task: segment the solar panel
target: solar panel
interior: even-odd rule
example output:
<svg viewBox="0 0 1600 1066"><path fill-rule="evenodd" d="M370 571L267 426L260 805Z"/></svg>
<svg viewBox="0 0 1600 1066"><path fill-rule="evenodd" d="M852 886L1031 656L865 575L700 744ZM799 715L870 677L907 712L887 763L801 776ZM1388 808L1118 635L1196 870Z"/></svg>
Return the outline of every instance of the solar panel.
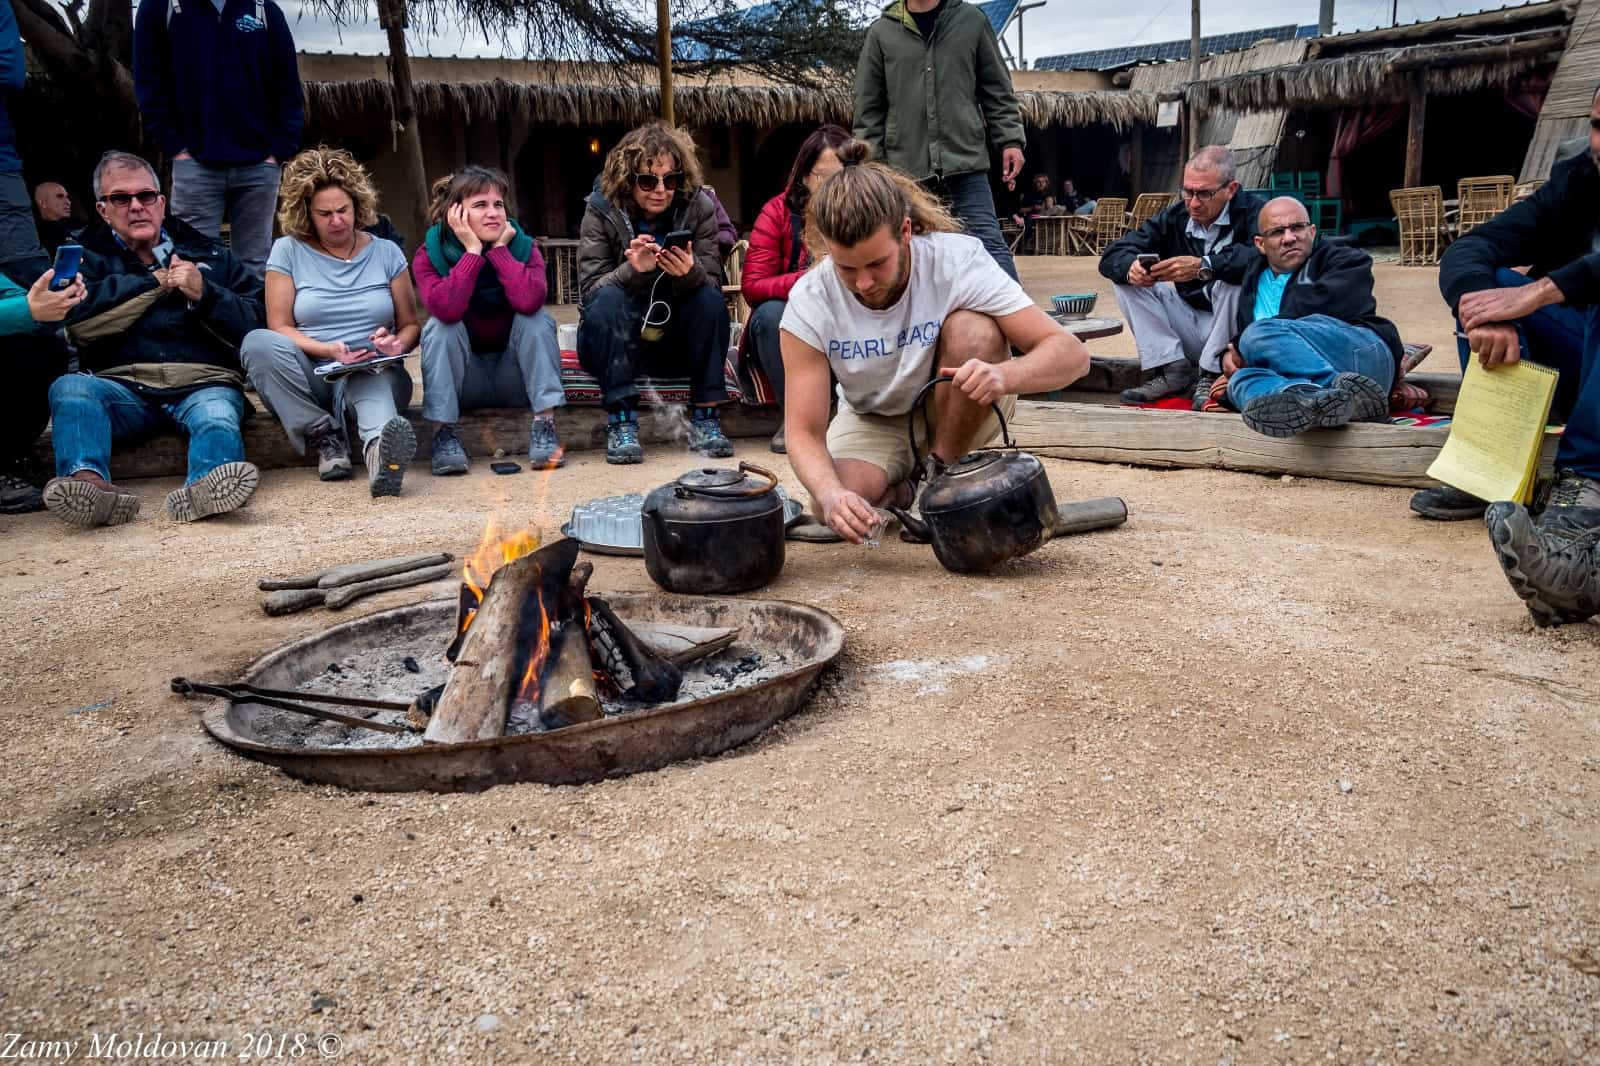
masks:
<svg viewBox="0 0 1600 1066"><path fill-rule="evenodd" d="M1043 57L1033 63L1034 70L1106 70L1143 63L1189 59L1190 40L1183 39L1143 45L1136 45ZM1264 39L1279 41L1316 36L1317 26L1287 25L1201 37L1201 55L1210 55L1246 49Z"/></svg>
<svg viewBox="0 0 1600 1066"><path fill-rule="evenodd" d="M977 5L989 20L996 34L999 35L1003 33L1020 4L1022 0L986 0L986 2Z"/></svg>

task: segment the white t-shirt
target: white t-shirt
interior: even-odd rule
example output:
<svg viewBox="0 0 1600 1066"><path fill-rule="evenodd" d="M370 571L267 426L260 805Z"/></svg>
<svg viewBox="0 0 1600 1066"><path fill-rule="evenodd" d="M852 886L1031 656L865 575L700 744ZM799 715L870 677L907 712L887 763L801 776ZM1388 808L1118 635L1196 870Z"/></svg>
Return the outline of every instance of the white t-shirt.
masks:
<svg viewBox="0 0 1600 1066"><path fill-rule="evenodd" d="M918 389L932 377L942 323L953 310L968 310L999 318L1034 305L1019 284L1001 270L978 239L961 234L938 233L911 237L911 268L906 293L891 307L877 312L864 306L841 281L829 257L825 257L792 287L780 328L825 354L838 381L840 398L854 411L894 416L907 414Z"/></svg>

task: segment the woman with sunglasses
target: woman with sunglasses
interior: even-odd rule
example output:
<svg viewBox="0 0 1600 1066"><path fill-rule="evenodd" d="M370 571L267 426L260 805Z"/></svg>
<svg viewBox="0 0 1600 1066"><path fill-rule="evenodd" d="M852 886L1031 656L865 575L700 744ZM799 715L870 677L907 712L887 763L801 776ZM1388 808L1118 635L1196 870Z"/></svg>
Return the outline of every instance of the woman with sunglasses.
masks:
<svg viewBox="0 0 1600 1066"><path fill-rule="evenodd" d="M688 377L692 409L689 449L713 458L733 455L732 445L721 429L717 406L727 400L723 369L729 342L730 324L720 287L721 269L715 207L701 189L701 171L692 141L682 131L655 122L629 132L608 155L582 220L578 254L581 317L577 351L583 367L598 379L608 417L606 458L609 463L641 463L636 410L641 395L635 381L642 375Z"/></svg>
<svg viewBox="0 0 1600 1066"><path fill-rule="evenodd" d="M741 355L753 356L771 382L781 409L784 397L784 372L779 346L779 327L790 291L811 264L803 236L809 200L823 181L842 168L836 151L851 139L851 134L840 126L829 124L816 129L800 147L784 191L770 200L762 209L753 230L741 282L743 296L752 309L741 339ZM784 432L781 427L770 443L773 452L785 452Z"/></svg>
<svg viewBox="0 0 1600 1066"><path fill-rule="evenodd" d="M298 451L316 448L321 480L348 479L352 469L345 433L346 416L355 414L372 497L400 495L404 471L416 452L415 432L401 412L410 401L412 379L399 362L330 375L334 364L353 365L414 350L420 333L415 296L403 251L393 242L365 231L377 222L377 194L370 177L349 152L321 147L300 152L283 167L278 222L284 235L273 244L266 267L266 329L253 331L244 340L241 357L249 378Z"/></svg>

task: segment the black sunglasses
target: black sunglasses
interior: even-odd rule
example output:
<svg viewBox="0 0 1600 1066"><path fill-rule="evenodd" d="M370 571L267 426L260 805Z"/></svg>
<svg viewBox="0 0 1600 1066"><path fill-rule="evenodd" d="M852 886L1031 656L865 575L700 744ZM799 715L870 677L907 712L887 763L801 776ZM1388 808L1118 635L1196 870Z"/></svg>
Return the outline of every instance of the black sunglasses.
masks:
<svg viewBox="0 0 1600 1066"><path fill-rule="evenodd" d="M149 207L154 205L161 195L158 191L146 190L134 194L124 193L114 193L97 198L101 202L109 203L118 208L126 208L133 200L137 199L141 206Z"/></svg>
<svg viewBox="0 0 1600 1066"><path fill-rule="evenodd" d="M635 173L633 177L637 187L646 192L653 191L657 188L658 184L663 184L667 191L676 191L682 181L684 176L682 171L675 171L659 176L653 173Z"/></svg>

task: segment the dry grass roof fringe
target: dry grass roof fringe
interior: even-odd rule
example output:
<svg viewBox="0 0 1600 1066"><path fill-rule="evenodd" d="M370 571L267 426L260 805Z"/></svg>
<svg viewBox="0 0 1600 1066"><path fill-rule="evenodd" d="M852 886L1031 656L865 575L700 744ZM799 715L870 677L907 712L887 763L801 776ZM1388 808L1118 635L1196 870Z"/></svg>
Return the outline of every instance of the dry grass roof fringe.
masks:
<svg viewBox="0 0 1600 1066"><path fill-rule="evenodd" d="M574 126L641 123L659 112L659 89L654 86L618 84L530 84L496 80L481 82L417 82L414 90L419 111L425 116L445 115L470 120L509 115L526 122ZM795 123L850 122L853 103L848 89L830 87L685 85L674 88L674 107L681 123L690 126L745 124L771 126ZM1078 126L1107 122L1120 130L1138 122L1154 122L1157 107L1155 94L1114 91L1053 91L1027 90L1017 92L1022 118L1031 127ZM306 81L306 107L312 115L328 121L390 107L392 89L387 80L369 79L353 81Z"/></svg>

